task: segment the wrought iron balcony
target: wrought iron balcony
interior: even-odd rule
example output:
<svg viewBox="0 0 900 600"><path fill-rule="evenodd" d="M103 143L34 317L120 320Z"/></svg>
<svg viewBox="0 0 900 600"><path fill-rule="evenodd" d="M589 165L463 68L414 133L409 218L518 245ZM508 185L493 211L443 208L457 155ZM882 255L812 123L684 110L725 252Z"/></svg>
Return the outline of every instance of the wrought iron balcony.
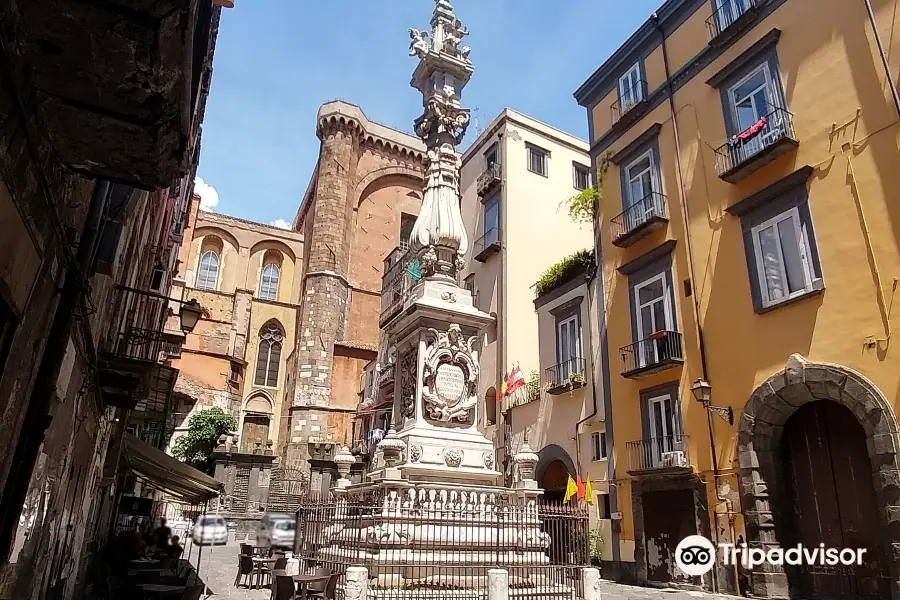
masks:
<svg viewBox="0 0 900 600"><path fill-rule="evenodd" d="M399 246L387 256L384 262L385 267L382 282L381 309L379 324L382 328L389 321L403 308L404 303L409 297L414 286L420 278L418 271L418 261L416 256L408 250L402 250Z"/></svg>
<svg viewBox="0 0 900 600"><path fill-rule="evenodd" d="M693 468L691 464L689 452L689 437L681 433L671 435L639 440L626 443L627 465L626 471L630 474L647 473L651 472L673 474L690 472Z"/></svg>
<svg viewBox="0 0 900 600"><path fill-rule="evenodd" d="M487 230L482 237L475 242L473 253L475 261L486 262L488 258L499 251L501 247L500 236L500 229L496 227Z"/></svg>
<svg viewBox="0 0 900 600"><path fill-rule="evenodd" d="M618 215L612 218L611 222L612 244L624 248L632 245L641 239L649 235L658 229L665 227L668 222L668 216L665 196L656 192L652 192Z"/></svg>
<svg viewBox="0 0 900 600"><path fill-rule="evenodd" d="M636 119L638 109L646 106L648 101L647 83L643 80L639 80L634 86L625 91L624 96L621 89L618 97L611 106L611 121L613 127L625 127Z"/></svg>
<svg viewBox="0 0 900 600"><path fill-rule="evenodd" d="M508 399L506 405L506 409L524 405L541 399L541 383L539 378L535 378L530 380L526 383L525 387L515 391Z"/></svg>
<svg viewBox="0 0 900 600"><path fill-rule="evenodd" d="M711 45L720 45L742 31L750 25L758 11L758 6L765 0L724 0L721 5L706 21L708 32L708 40Z"/></svg>
<svg viewBox="0 0 900 600"><path fill-rule="evenodd" d="M620 348L621 370L622 376L628 378L638 378L683 364L682 334L675 331L659 331L647 338Z"/></svg>
<svg viewBox="0 0 900 600"><path fill-rule="evenodd" d="M585 363L584 359L580 358L572 358L552 367L545 369L545 387L548 394L557 395L578 389L584 386L586 382Z"/></svg>
<svg viewBox="0 0 900 600"><path fill-rule="evenodd" d="M479 197L483 197L491 193L496 186L501 183L502 179L501 170L501 164L498 162L493 162L487 166L485 170L479 176L477 180L477 193Z"/></svg>
<svg viewBox="0 0 900 600"><path fill-rule="evenodd" d="M395 363L390 363L383 366L378 381L378 385L380 388L387 387L392 387L393 385L395 373Z"/></svg>
<svg viewBox="0 0 900 600"><path fill-rule="evenodd" d="M716 167L718 176L725 181L734 183L746 177L781 156L796 149L799 143L794 131L792 113L777 107L751 127L730 139L716 150Z"/></svg>
<svg viewBox="0 0 900 600"><path fill-rule="evenodd" d="M152 292L126 288L118 288L107 341L102 348L99 376L104 404L125 408L133 408L141 395L146 393L150 375L165 357L164 342L171 340L171 336L164 333L164 326L168 312L169 300Z"/></svg>

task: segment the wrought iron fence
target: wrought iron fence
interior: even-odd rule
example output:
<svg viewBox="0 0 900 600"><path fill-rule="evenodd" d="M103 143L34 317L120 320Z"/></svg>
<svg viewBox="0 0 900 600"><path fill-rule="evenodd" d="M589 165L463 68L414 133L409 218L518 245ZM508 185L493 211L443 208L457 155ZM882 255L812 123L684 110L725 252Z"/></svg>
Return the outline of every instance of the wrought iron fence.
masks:
<svg viewBox="0 0 900 600"><path fill-rule="evenodd" d="M630 111L636 106L646 99L648 94L647 89L647 82L644 80L639 80L629 88L619 91L618 98L611 104L611 112L612 124L615 124L619 121Z"/></svg>
<svg viewBox="0 0 900 600"><path fill-rule="evenodd" d="M626 346L620 348L621 370L622 375L639 371L652 369L670 363L683 362L682 335L675 331L659 331L649 337Z"/></svg>
<svg viewBox="0 0 900 600"><path fill-rule="evenodd" d="M394 492L364 491L345 497L331 496L305 499L297 511L295 549L305 572L324 569L340 574L338 589L342 591L347 567L364 566L369 570L370 598L393 598L411 600L446 598L487 598L487 570L500 567L509 571L511 596L529 600L552 598L575 600L584 597L580 570L589 563L588 512L581 506L521 501L514 493L504 494L460 486L452 488L435 485Z"/></svg>
<svg viewBox="0 0 900 600"><path fill-rule="evenodd" d="M751 8L755 8L759 5L759 0L723 0L719 6L706 21L710 41L714 40L720 36L723 32L734 24L743 16L749 12Z"/></svg>
<svg viewBox="0 0 900 600"><path fill-rule="evenodd" d="M611 219L611 231L613 240L617 241L653 219L668 219L666 198L662 193L652 192L633 204L624 211Z"/></svg>
<svg viewBox="0 0 900 600"><path fill-rule="evenodd" d="M690 457L688 449L688 436L678 433L672 435L650 438L625 443L628 460L628 471L632 472L659 469L690 469Z"/></svg>
<svg viewBox="0 0 900 600"><path fill-rule="evenodd" d="M761 118L759 122L745 131L734 136L716 150L716 163L717 173L720 177L751 159L755 156L783 139L797 140L793 125L793 114L781 108L774 108L770 113Z"/></svg>

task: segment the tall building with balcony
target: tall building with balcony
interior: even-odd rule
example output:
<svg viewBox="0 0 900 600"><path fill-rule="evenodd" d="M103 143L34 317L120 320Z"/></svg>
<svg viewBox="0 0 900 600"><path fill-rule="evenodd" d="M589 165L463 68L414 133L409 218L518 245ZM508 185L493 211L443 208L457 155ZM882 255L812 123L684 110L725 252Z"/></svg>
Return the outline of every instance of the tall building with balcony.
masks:
<svg viewBox="0 0 900 600"><path fill-rule="evenodd" d="M566 256L592 247L591 226L572 222L565 204L570 198L591 185L587 145L583 140L508 108L495 117L463 154L461 172L461 210L469 241L463 282L475 297L476 308L497 317L496 326L481 338L479 393L485 404L483 427L487 436L496 442L498 466L510 478L513 456L527 434L529 442L542 458L535 477L552 494L565 487L567 470L574 478L578 451L572 440L572 426L547 418L553 411L578 413L592 402L579 392L562 400L546 393L559 370L585 373L583 349L589 349L590 344L565 344L557 351L542 353L534 286L543 273ZM528 382L504 400L501 396L501 381L517 366ZM580 339L582 332L579 324L572 334ZM550 455L562 460L551 467ZM558 474L545 481L544 474Z"/></svg>
<svg viewBox="0 0 900 600"><path fill-rule="evenodd" d="M897 494L898 356L891 342L900 258L898 227L900 206L889 198L900 172L897 145L900 104L894 80L900 57L885 37L898 26L892 4L803 0L668 0L586 80L574 96L588 111L592 168L605 174L596 218L598 270L605 306L599 349L608 364L604 386L608 450L616 483L611 492L613 560L606 573L640 582L689 583L771 597L821 597L826 589L841 597L900 598L900 512ZM742 572L718 568L701 578L685 576L674 564L675 545L689 534L701 534L719 543L745 542L764 549L792 545L868 548L864 564L840 571L770 566Z"/></svg>
<svg viewBox="0 0 900 600"><path fill-rule="evenodd" d="M177 233L191 202L221 9L210 0L193 0L162 8L152 3L139 6L66 4L28 6L6 3L0 7L0 38L0 111L4 123L0 136L0 409L3 432L0 444L0 594L5 597L70 599L89 595L99 557L104 555L120 497L141 489L126 466L127 447L163 444L161 437L141 410L164 404L174 373L163 352L171 282L177 258ZM127 426L140 422L143 441L125 433Z"/></svg>

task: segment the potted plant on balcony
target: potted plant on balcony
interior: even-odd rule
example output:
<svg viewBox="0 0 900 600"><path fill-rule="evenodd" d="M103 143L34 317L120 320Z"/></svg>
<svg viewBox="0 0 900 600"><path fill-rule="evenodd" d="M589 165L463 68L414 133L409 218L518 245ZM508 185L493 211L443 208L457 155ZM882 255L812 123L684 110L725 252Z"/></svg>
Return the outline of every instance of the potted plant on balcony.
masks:
<svg viewBox="0 0 900 600"><path fill-rule="evenodd" d="M585 382L585 378L583 373L578 372L574 372L569 375L568 380L568 384L570 388L574 388L581 387Z"/></svg>

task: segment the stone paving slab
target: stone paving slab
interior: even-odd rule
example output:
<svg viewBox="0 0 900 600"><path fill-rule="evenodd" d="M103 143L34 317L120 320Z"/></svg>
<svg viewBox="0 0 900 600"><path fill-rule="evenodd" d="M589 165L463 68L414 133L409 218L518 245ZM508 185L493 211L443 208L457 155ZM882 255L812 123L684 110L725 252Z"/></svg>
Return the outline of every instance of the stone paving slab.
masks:
<svg viewBox="0 0 900 600"><path fill-rule="evenodd" d="M697 591L690 591L668 588L653 588L625 585L606 580L600 580L601 600L624 600L628 599L651 600L693 600L697 599L704 600L738 600L738 597L726 595L714 594Z"/></svg>
<svg viewBox="0 0 900 600"><path fill-rule="evenodd" d="M239 544L235 542L230 542L224 546L203 546L200 558L199 573L200 578L205 581L214 598L226 600L271 600L271 588L251 589L244 587L237 588L233 585L237 571ZM190 562L197 568L198 547L190 542L185 547L185 558L190 554Z"/></svg>

